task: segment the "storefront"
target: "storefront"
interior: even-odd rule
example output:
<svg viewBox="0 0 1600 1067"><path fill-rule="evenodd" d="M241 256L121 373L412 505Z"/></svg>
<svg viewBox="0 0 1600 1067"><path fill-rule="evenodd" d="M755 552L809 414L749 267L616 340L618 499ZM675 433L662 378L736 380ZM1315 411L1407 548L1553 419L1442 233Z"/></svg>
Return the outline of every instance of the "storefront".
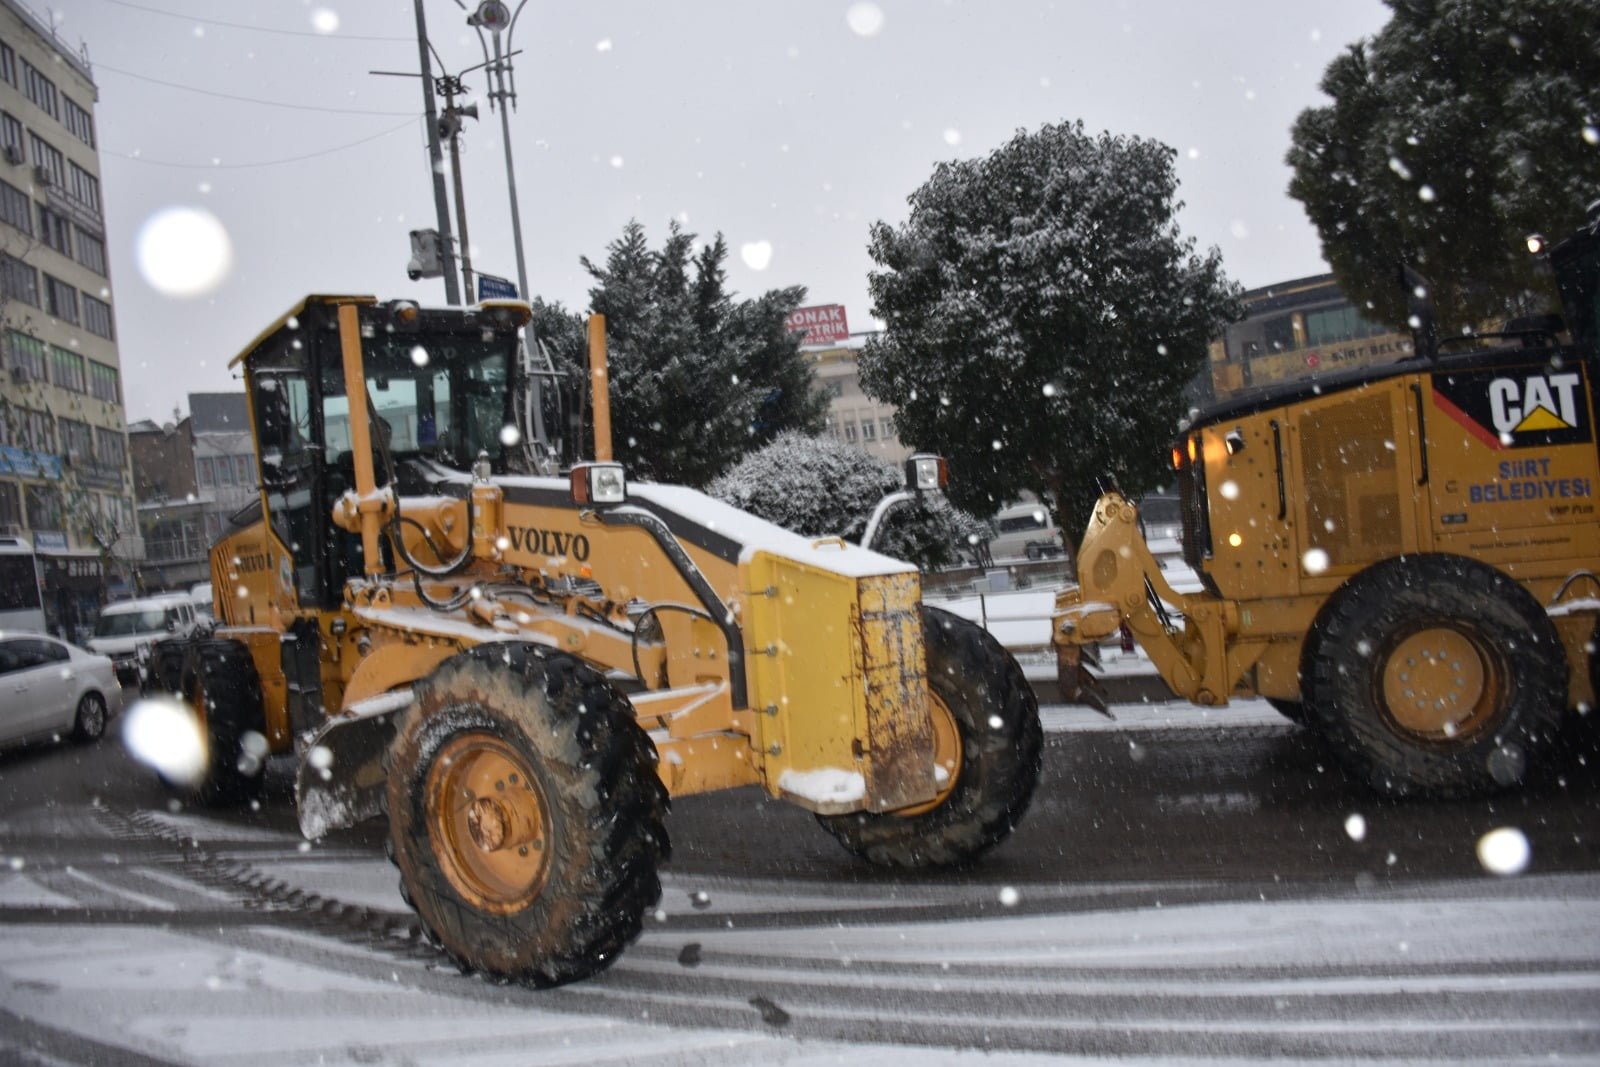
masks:
<svg viewBox="0 0 1600 1067"><path fill-rule="evenodd" d="M105 597L105 570L100 554L92 550L69 550L62 535L58 541L49 534L35 533L35 540L44 612L48 631L80 645L92 631Z"/></svg>

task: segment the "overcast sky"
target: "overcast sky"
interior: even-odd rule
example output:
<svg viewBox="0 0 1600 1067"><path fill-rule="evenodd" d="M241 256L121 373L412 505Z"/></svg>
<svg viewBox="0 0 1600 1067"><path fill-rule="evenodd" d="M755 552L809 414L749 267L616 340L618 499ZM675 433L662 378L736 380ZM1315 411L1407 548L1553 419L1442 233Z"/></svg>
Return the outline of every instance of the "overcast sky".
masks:
<svg viewBox="0 0 1600 1067"><path fill-rule="evenodd" d="M867 229L874 220L902 221L908 197L938 161L985 155L1019 129L1081 118L1089 129L1158 138L1177 149L1183 231L1201 246L1220 246L1228 274L1250 288L1326 270L1314 232L1286 192L1288 129L1301 108L1325 102L1316 85L1327 62L1349 43L1378 31L1388 13L1378 0L1010 0L735 0L574 2L528 0L515 27L518 104L511 126L531 289L580 311L588 302L580 255L598 259L630 218L639 219L655 247L675 217L705 240L720 230L730 243L729 285L743 295L801 283L814 303L845 304L852 330L869 329ZM368 74L419 68L411 0L275 0L254 4L169 0L52 0L62 39L86 43L100 92L96 113L128 417L167 420L189 392L237 388L225 366L244 344L307 292L350 292L444 304L443 283L407 281L408 230L435 225L418 79ZM481 102L482 121L468 124L463 165L474 266L515 278L500 122ZM430 38L452 72L482 62L479 43L456 0L424 0ZM203 209L219 221L232 254L225 272L206 271L215 247L203 232L159 223L169 209ZM480 71L466 77L473 94L486 90Z"/></svg>

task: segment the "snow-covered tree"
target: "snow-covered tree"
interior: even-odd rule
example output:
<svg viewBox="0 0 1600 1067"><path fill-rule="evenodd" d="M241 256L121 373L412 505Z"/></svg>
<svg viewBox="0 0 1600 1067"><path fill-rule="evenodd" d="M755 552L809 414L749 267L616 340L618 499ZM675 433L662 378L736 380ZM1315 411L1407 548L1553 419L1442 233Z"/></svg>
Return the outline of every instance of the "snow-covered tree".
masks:
<svg viewBox="0 0 1600 1067"><path fill-rule="evenodd" d="M695 236L672 224L662 248L650 249L642 226L634 220L609 247L604 264L581 260L596 282L590 293L591 309L607 317L612 433L615 454L635 477L701 486L785 429L820 430L825 417L827 399L813 384L811 369L799 352L799 337L784 331L784 318L805 299L803 287L772 290L753 300L737 300L725 289L726 244L721 235L696 251ZM540 333L570 382L587 382L582 322L558 306L539 308ZM586 422L575 436L588 454L587 403L574 407Z"/></svg>
<svg viewBox="0 0 1600 1067"><path fill-rule="evenodd" d="M900 439L950 458L954 502L983 515L1028 489L1051 503L1065 530L1081 530L1095 498L1097 477L1110 473L1136 495L1163 482L1168 442L1184 409L1181 390L1203 365L1207 343L1237 311L1237 288L1226 280L1215 248L1200 258L1178 231L1174 150L1152 139L1086 134L1081 123L1065 123L1020 133L985 159L940 164L911 198L907 222L872 226L869 252L882 268L868 277L875 310L887 329L860 354L861 383L870 395L896 406Z"/></svg>
<svg viewBox="0 0 1600 1067"><path fill-rule="evenodd" d="M1544 302L1529 295L1550 288L1522 247L1527 233L1565 234L1583 221L1585 205L1600 194L1600 7L1590 0L1385 0L1394 14L1379 35L1351 46L1325 69L1321 87L1334 103L1301 112L1287 159L1295 171L1288 192L1304 204L1342 289L1374 318L1399 326L1407 317L1399 267L1404 260L1429 278L1444 333Z"/></svg>
<svg viewBox="0 0 1600 1067"><path fill-rule="evenodd" d="M903 470L829 438L812 437L793 431L783 433L710 484L708 494L806 537L839 536L858 542L879 499L903 486ZM937 495L900 505L888 514L872 548L929 569L956 562L958 549L967 544L968 534L988 534L982 524Z"/></svg>

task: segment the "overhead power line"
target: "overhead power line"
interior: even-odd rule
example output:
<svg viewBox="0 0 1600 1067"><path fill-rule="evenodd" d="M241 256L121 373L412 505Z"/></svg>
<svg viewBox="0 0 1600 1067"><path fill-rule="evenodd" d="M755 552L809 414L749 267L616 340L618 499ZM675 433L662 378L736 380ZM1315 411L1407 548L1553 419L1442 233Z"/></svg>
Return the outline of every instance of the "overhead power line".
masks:
<svg viewBox="0 0 1600 1067"><path fill-rule="evenodd" d="M206 163L189 163L151 159L140 154L113 151L102 149L103 153L122 159L155 166L183 169L216 171L264 168L302 162L330 155L369 143L391 135L407 127L423 116L417 112L399 125L361 139L314 152L280 159L245 163L210 162Z"/></svg>
<svg viewBox="0 0 1600 1067"><path fill-rule="evenodd" d="M140 81L210 97L292 110L338 114L388 117L411 116L415 112L340 108L275 101L221 92L155 78L96 62L96 71L106 71Z"/></svg>
<svg viewBox="0 0 1600 1067"><path fill-rule="evenodd" d="M103 0L113 5L188 22L285 36L308 37L326 40L394 42L415 43L415 37L358 35L284 29L239 23L173 12L124 0Z"/></svg>

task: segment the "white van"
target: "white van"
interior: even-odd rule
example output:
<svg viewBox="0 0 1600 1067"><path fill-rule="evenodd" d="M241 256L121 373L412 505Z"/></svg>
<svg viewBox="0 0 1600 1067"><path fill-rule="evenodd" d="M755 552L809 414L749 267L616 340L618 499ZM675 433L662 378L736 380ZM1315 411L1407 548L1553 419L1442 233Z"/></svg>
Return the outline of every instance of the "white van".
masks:
<svg viewBox="0 0 1600 1067"><path fill-rule="evenodd" d="M139 680L139 649L164 638L189 636L196 628L196 616L187 594L173 594L110 604L103 608L87 645L90 650L112 658L119 682L126 684Z"/></svg>
<svg viewBox="0 0 1600 1067"><path fill-rule="evenodd" d="M204 625L214 622L213 613L214 606L213 595L213 585L209 582L193 585L189 591L189 601L196 615L197 623Z"/></svg>
<svg viewBox="0 0 1600 1067"><path fill-rule="evenodd" d="M1049 510L1043 503L1034 502L1015 505L1001 510L991 521L997 535L988 543L989 553L996 563L1021 557L1031 560L1064 555L1064 547Z"/></svg>

